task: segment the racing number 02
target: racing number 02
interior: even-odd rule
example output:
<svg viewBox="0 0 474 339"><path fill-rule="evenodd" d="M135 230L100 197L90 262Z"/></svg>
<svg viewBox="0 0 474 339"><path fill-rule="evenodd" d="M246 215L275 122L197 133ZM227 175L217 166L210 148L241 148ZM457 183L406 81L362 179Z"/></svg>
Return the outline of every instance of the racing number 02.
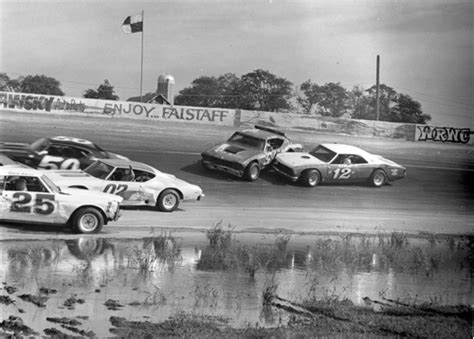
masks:
<svg viewBox="0 0 474 339"><path fill-rule="evenodd" d="M52 194L44 194L38 193L35 198L34 207L29 204L31 203L32 197L31 193L23 192L15 192L13 195L13 202L11 206L11 211L14 212L30 213L33 207L33 212L38 214L45 215L51 214L54 210L55 206L53 202L55 200L55 196Z"/></svg>
<svg viewBox="0 0 474 339"><path fill-rule="evenodd" d="M124 192L128 189L128 185L124 184L117 184L119 185L113 184L112 183L107 185L106 185L103 191L104 192L106 193L119 195Z"/></svg>

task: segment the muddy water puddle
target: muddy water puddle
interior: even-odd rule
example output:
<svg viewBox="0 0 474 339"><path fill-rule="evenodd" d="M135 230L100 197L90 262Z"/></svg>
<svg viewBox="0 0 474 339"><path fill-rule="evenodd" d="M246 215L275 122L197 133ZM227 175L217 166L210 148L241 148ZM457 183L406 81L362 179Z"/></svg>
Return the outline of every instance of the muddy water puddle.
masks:
<svg viewBox="0 0 474 339"><path fill-rule="evenodd" d="M379 300L386 298L411 303L433 302L442 305L471 304L471 268L469 239L465 237L409 237L403 234L368 236L363 235L313 236L232 233L221 229L215 229L205 233L164 233L141 239L114 240L92 237L79 237L73 240L29 241L1 241L0 302L2 321L12 316L20 317L25 324L41 335L46 329L57 328L66 334L93 333L98 337L111 336L109 317L114 316L136 321L160 322L178 314L191 314L235 327L258 326L268 327L284 325L289 317L284 311L263 307L263 293L268 287L273 288L278 296L293 301L350 299L355 305L364 305L364 297Z"/></svg>

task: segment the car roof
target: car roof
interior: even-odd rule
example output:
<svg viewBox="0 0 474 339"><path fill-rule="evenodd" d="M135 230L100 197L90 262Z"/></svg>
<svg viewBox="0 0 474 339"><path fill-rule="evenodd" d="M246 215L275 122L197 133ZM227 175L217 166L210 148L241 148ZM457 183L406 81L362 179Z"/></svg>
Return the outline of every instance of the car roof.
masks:
<svg viewBox="0 0 474 339"><path fill-rule="evenodd" d="M287 138L283 135L273 132L269 130L266 130L254 128L252 129L248 129L239 131L239 132L249 136L261 139L276 138L282 139L286 139Z"/></svg>
<svg viewBox="0 0 474 339"><path fill-rule="evenodd" d="M101 160L96 160L111 166L116 167L127 167L131 165L134 170L143 170L151 172L155 172L159 171L150 166L143 163L128 160L122 159L99 159Z"/></svg>
<svg viewBox="0 0 474 339"><path fill-rule="evenodd" d="M66 136L56 136L52 137L48 137L47 139L51 142L53 142L57 144L68 145L73 145L77 147L81 147L86 149L101 150L103 150L102 149L92 142L86 139L72 137Z"/></svg>
<svg viewBox="0 0 474 339"><path fill-rule="evenodd" d="M39 171L32 168L14 165L8 165L4 166L0 166L0 176L31 176L40 177L44 174Z"/></svg>
<svg viewBox="0 0 474 339"><path fill-rule="evenodd" d="M356 155L365 156L363 157L371 156L371 154L355 146L345 144L331 143L327 143L325 144L321 144L321 145L334 152L338 154L352 154Z"/></svg>

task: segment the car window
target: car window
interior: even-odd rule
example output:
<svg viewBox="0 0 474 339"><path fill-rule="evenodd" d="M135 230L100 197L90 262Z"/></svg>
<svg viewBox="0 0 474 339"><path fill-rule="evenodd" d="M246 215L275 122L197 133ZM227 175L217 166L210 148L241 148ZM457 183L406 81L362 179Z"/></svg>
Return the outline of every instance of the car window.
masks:
<svg viewBox="0 0 474 339"><path fill-rule="evenodd" d="M349 159L350 159L352 164L363 164L368 163L364 158L358 155L350 155Z"/></svg>
<svg viewBox="0 0 474 339"><path fill-rule="evenodd" d="M237 144L247 147L263 150L265 145L265 141L261 139L257 138L238 132L236 132L230 137L228 141Z"/></svg>
<svg viewBox="0 0 474 339"><path fill-rule="evenodd" d="M353 164L363 164L368 162L365 159L360 156L352 154L339 154L332 162L332 164L346 164L344 165Z"/></svg>
<svg viewBox="0 0 474 339"><path fill-rule="evenodd" d="M28 176L11 176L7 177L5 185L5 190L18 191L41 192L48 192L47 188L44 185L39 179L38 177Z"/></svg>
<svg viewBox="0 0 474 339"><path fill-rule="evenodd" d="M134 170L135 176L135 181L138 182L145 182L150 180L154 178L155 176L155 174L146 171L140 170Z"/></svg>
<svg viewBox="0 0 474 339"><path fill-rule="evenodd" d="M6 176L0 176L0 191L3 191L5 188L6 180Z"/></svg>
<svg viewBox="0 0 474 339"><path fill-rule="evenodd" d="M109 174L114 170L114 167L106 164L100 161L96 161L86 168L84 171L92 176L93 176L100 179L106 179Z"/></svg>
<svg viewBox="0 0 474 339"><path fill-rule="evenodd" d="M111 176L108 180L115 181L126 181L130 182L135 180L135 171L132 170L128 167L124 168L116 168L112 175Z"/></svg>
<svg viewBox="0 0 474 339"><path fill-rule="evenodd" d="M279 149L282 145L284 141L283 139L277 138L271 138L273 139L269 139L267 143L268 143L268 145L272 147L273 150L275 150Z"/></svg>
<svg viewBox="0 0 474 339"><path fill-rule="evenodd" d="M328 163L332 159L335 157L336 153L323 146L319 145L321 146L318 146L311 151L310 150L310 154L322 161Z"/></svg>

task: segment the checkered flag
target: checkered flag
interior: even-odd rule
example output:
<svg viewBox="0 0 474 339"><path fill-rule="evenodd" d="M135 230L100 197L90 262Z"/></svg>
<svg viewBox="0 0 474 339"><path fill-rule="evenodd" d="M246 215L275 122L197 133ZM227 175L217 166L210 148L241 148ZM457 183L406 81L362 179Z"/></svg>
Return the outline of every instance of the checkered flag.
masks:
<svg viewBox="0 0 474 339"><path fill-rule="evenodd" d="M132 16L128 16L123 23L122 28L125 34L126 33L131 33L142 32L143 30L143 13L140 13Z"/></svg>

